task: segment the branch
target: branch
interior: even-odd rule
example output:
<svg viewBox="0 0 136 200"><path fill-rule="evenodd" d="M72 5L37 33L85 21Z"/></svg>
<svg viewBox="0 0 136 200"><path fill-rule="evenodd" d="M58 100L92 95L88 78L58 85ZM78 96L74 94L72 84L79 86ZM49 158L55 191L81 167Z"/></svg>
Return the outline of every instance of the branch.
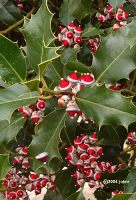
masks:
<svg viewBox="0 0 136 200"><path fill-rule="evenodd" d="M49 100L53 98L53 96L38 96L38 99L47 100Z"/></svg>
<svg viewBox="0 0 136 200"><path fill-rule="evenodd" d="M10 26L6 29L2 31L0 31L0 34L6 34L11 31L18 27L19 26L24 22L24 18L23 18L14 24ZM30 18L31 14L35 11L35 7L33 7L31 11L24 17L29 18Z"/></svg>
<svg viewBox="0 0 136 200"><path fill-rule="evenodd" d="M123 90L120 91L126 93L127 93L131 96L136 96L136 93L132 91L127 89L123 89Z"/></svg>
<svg viewBox="0 0 136 200"><path fill-rule="evenodd" d="M130 88L130 92L131 90L132 92L133 88L136 78L136 71L134 71L134 75L132 81Z"/></svg>
<svg viewBox="0 0 136 200"><path fill-rule="evenodd" d="M48 94L58 95L62 93L59 91L55 91L45 87L44 87L41 89L45 92L50 93Z"/></svg>

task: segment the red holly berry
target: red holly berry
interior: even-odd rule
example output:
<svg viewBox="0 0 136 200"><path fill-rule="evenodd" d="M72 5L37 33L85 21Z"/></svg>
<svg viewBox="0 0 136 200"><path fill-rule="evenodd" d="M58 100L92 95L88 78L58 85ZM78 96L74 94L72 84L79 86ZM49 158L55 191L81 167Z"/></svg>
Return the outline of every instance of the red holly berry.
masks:
<svg viewBox="0 0 136 200"><path fill-rule="evenodd" d="M37 103L37 108L42 111L45 110L46 104L46 102L42 100L39 99Z"/></svg>
<svg viewBox="0 0 136 200"><path fill-rule="evenodd" d="M73 21L69 23L68 28L69 30L73 31L75 27L75 23Z"/></svg>
<svg viewBox="0 0 136 200"><path fill-rule="evenodd" d="M77 83L79 80L78 76L77 71L72 72L71 74L69 74L67 78L69 82L70 81L72 83Z"/></svg>
<svg viewBox="0 0 136 200"><path fill-rule="evenodd" d="M43 153L38 154L35 158L41 162L45 164L47 162L48 158L48 153L47 152L43 152Z"/></svg>
<svg viewBox="0 0 136 200"><path fill-rule="evenodd" d="M71 83L67 80L62 78L60 82L59 83L59 88L61 91L65 91L69 89L71 87Z"/></svg>
<svg viewBox="0 0 136 200"><path fill-rule="evenodd" d="M70 39L71 39L75 36L74 35L72 31L69 31L66 33L66 37Z"/></svg>
<svg viewBox="0 0 136 200"><path fill-rule="evenodd" d="M80 36L83 31L80 25L78 27L77 25L74 29L75 34L76 32L76 35Z"/></svg>
<svg viewBox="0 0 136 200"><path fill-rule="evenodd" d="M75 43L81 43L82 42L82 38L80 36L76 36L74 39Z"/></svg>

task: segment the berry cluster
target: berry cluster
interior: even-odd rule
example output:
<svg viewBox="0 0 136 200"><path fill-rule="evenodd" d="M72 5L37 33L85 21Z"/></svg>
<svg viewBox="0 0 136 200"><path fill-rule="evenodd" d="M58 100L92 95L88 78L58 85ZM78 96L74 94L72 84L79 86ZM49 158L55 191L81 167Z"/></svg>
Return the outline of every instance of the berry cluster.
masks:
<svg viewBox="0 0 136 200"><path fill-rule="evenodd" d="M113 26L113 30L115 31L119 29L121 27L125 26L127 23L126 19L131 15L124 10L124 6L123 5L118 8L116 12L113 7L110 5L108 5L104 8L103 13L96 13L96 17L98 20L99 21L103 23L107 21L108 20L110 20L115 19L116 21L116 22Z"/></svg>
<svg viewBox="0 0 136 200"><path fill-rule="evenodd" d="M15 156L14 156L13 160L13 164L14 166L18 165L23 169L28 170L30 168L28 158L28 148L26 147L18 146L15 151L17 155Z"/></svg>
<svg viewBox="0 0 136 200"><path fill-rule="evenodd" d="M44 187L46 187L48 189L53 190L55 189L55 185L54 183L55 177L54 173L44 176L45 175L40 175L31 171L30 172L30 168L28 160L28 149L29 148L25 147L18 146L18 148L16 148L16 153L18 155L13 158L13 166L9 172L6 175L3 181L3 185L8 189L5 191L4 192L4 198L8 200L13 200L11 199L17 200L21 200L19 199L25 200L29 200L29 197L27 191L35 191L36 196L37 195L41 193L41 189ZM37 159L41 162L43 162L47 161L47 155L48 155L45 151L44 153L37 155L36 158Z"/></svg>
<svg viewBox="0 0 136 200"><path fill-rule="evenodd" d="M124 192L125 191L121 191L117 190L112 192L112 196L114 196L119 194L123 194Z"/></svg>
<svg viewBox="0 0 136 200"><path fill-rule="evenodd" d="M87 44L90 48L91 46L92 51L95 53L97 50L100 42L99 38L91 38L93 39L89 39L87 42Z"/></svg>
<svg viewBox="0 0 136 200"><path fill-rule="evenodd" d="M78 75L77 71L75 71L73 72L66 77L68 78L64 79L62 78L59 83L59 86L57 86L53 89L56 91L60 91L62 94L58 96L58 105L62 107L66 107L66 110L68 114L71 118L74 118L76 115L78 118L77 122L79 122L79 124L82 120L88 123L88 121L85 117L84 115L80 110L77 104L76 103L75 99L75 95L82 89L86 86L91 86L94 82L95 80L94 75L89 73L85 74Z"/></svg>
<svg viewBox="0 0 136 200"><path fill-rule="evenodd" d="M77 44L79 44L82 42L82 38L81 33L82 35L82 29L80 25L78 26L77 27L73 21L72 22L71 21L67 27L63 26L60 26L60 32L57 36L56 39L64 45L64 46L69 47L73 45L74 43L75 45L76 43L75 48L77 48ZM80 49L80 46L79 47Z"/></svg>
<svg viewBox="0 0 136 200"><path fill-rule="evenodd" d="M107 171L111 173L115 173L118 169L122 167L121 165L111 165L111 163L102 161L100 161L100 159L103 154L103 149L102 147L97 145L97 139L98 141L97 135L95 132L90 135L90 136L82 134L81 137L77 137L74 141L74 145L67 148L66 149L67 153L66 159L68 163L68 165L72 165L76 166L77 170L73 175L73 178L76 179L76 186L81 187L83 186L85 182L88 182L89 187L91 188L95 187L96 188L101 188L105 187L104 182L103 184L100 180L102 173L102 172Z"/></svg>
<svg viewBox="0 0 136 200"><path fill-rule="evenodd" d="M30 117L32 121L36 124L37 124L42 121L42 117L44 116L44 111L46 107L46 102L40 99L39 99L37 103L36 104L36 109L29 106L25 106L18 109L21 113L22 112L24 118L26 118Z"/></svg>
<svg viewBox="0 0 136 200"><path fill-rule="evenodd" d="M111 84L105 84L105 87L111 90L120 90L126 88L126 84L116 83L115 85Z"/></svg>
<svg viewBox="0 0 136 200"><path fill-rule="evenodd" d="M136 145L136 132L129 132L127 138L129 143L130 142L132 144Z"/></svg>

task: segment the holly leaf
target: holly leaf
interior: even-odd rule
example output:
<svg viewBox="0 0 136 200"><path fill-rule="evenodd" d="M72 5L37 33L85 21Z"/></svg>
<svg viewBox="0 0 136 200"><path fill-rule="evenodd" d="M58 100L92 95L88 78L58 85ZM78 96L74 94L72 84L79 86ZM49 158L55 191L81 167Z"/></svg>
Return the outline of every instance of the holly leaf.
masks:
<svg viewBox="0 0 136 200"><path fill-rule="evenodd" d="M0 3L0 20L3 21L8 24L12 24L16 22L22 18L22 15L20 10L18 9L17 8L13 3L13 2L10 1L12 0L1 0Z"/></svg>
<svg viewBox="0 0 136 200"><path fill-rule="evenodd" d="M136 168L133 168L129 173L126 180L128 182L126 183L124 188L126 193L132 193L136 192Z"/></svg>
<svg viewBox="0 0 136 200"><path fill-rule="evenodd" d="M126 178L129 172L128 168L124 169L120 169L115 173L110 173L106 171L102 173L101 180L101 182L105 184L106 186L107 187L108 187L114 191L117 190L124 190L124 184L126 184Z"/></svg>
<svg viewBox="0 0 136 200"><path fill-rule="evenodd" d="M77 192L71 195L67 198L64 200L85 200L85 198L82 193L82 191L78 192Z"/></svg>
<svg viewBox="0 0 136 200"><path fill-rule="evenodd" d="M130 196L129 200L135 200L136 198L136 193L132 194L132 196Z"/></svg>
<svg viewBox="0 0 136 200"><path fill-rule="evenodd" d="M63 110L54 110L54 111L47 115L45 117L41 123L36 127L36 134L33 139L31 144L29 150L32 156L35 157L36 155L45 151L48 152L49 156L49 162L54 158L62 159L61 158L58 148L58 145L60 141L60 133L63 127L64 127L64 123L66 115L66 112Z"/></svg>
<svg viewBox="0 0 136 200"><path fill-rule="evenodd" d="M63 199L60 193L56 190L52 192L53 191L47 190L47 191L45 195L43 200L63 200Z"/></svg>
<svg viewBox="0 0 136 200"><path fill-rule="evenodd" d="M9 121L0 121L0 131L1 129L0 136L0 144L2 144L6 145L10 140L14 139L17 134L19 131L23 126L25 122L25 120L22 116L22 114L21 114L16 113L12 115L10 123L7 122Z"/></svg>
<svg viewBox="0 0 136 200"><path fill-rule="evenodd" d="M38 99L38 97L36 93L31 93L25 85L24 85L15 84L10 87L2 90L0 92L0 120L6 120L10 121L10 119L12 114L16 109L26 105L29 105L34 102Z"/></svg>
<svg viewBox="0 0 136 200"><path fill-rule="evenodd" d="M64 0L61 6L59 14L60 14L60 19L63 25L67 26L73 19L74 21L74 18L71 13L70 10L71 10L70 5L70 1L68 0Z"/></svg>
<svg viewBox="0 0 136 200"><path fill-rule="evenodd" d="M49 10L48 6L47 5L47 0L44 0L40 8L35 15L32 15L32 17L30 21L24 24L24 29L23 27L22 31L25 37L26 41L27 48L26 53L29 61L33 69L39 70L38 69L38 65L41 63L43 67L39 66L42 68L42 71L38 73L40 73L44 71L44 66L43 64L50 60L50 61L58 57L59 55L55 52L61 47L57 47L51 46L50 45L54 40L55 38L51 30L51 23L53 15ZM46 63L45 66L46 68Z"/></svg>
<svg viewBox="0 0 136 200"><path fill-rule="evenodd" d="M130 25L126 27L126 31L128 34L127 35L130 42L130 46L131 48L135 45L136 41L136 37L135 39L134 34L136 30L136 16L135 18L133 18L132 22L129 24ZM136 8L135 9L136 11Z"/></svg>
<svg viewBox="0 0 136 200"><path fill-rule="evenodd" d="M64 199L68 197L74 193L75 193L77 189L74 184L74 180L72 176L71 176L75 171L75 169L73 168L69 168L65 170L61 170L57 175L55 181L57 187L60 192L61 196L62 194L63 199ZM67 180L66 178L67 176Z"/></svg>
<svg viewBox="0 0 136 200"><path fill-rule="evenodd" d="M90 14L91 8L91 1L89 0L70 0L69 5L70 11L74 18L76 18L80 23L81 21L84 17L85 17Z"/></svg>
<svg viewBox="0 0 136 200"><path fill-rule="evenodd" d="M60 51L61 57L61 61L63 64L67 64L69 61L73 61L77 60L77 54L79 51L79 49L69 48L65 48L61 53Z"/></svg>
<svg viewBox="0 0 136 200"><path fill-rule="evenodd" d="M109 4L112 6L114 7L112 8L116 8L114 9L118 8L125 3L125 0L109 0Z"/></svg>
<svg viewBox="0 0 136 200"><path fill-rule="evenodd" d="M98 137L99 141L100 144L103 145L107 145L111 146L111 142L112 140L112 145L115 146L120 146L120 142L118 134L114 127L107 125L108 126L103 125L100 129Z"/></svg>
<svg viewBox="0 0 136 200"><path fill-rule="evenodd" d="M136 14L136 5L135 7L131 4L128 3L124 4L125 11L126 11L131 14L135 16Z"/></svg>
<svg viewBox="0 0 136 200"><path fill-rule="evenodd" d="M11 166L9 162L9 155L7 154L0 154L0 179L3 179L8 171L10 170Z"/></svg>
<svg viewBox="0 0 136 200"><path fill-rule="evenodd" d="M135 58L136 45L133 45L132 49L131 47L130 49L130 43L128 34L128 30L130 25L125 26L127 27L122 28L116 32L112 32L111 34L106 37L101 37L101 42L97 52L93 55L93 64L92 62L93 67L92 70L97 80L97 82L105 82L114 83L123 78L129 79L129 74L135 69L136 57Z"/></svg>
<svg viewBox="0 0 136 200"><path fill-rule="evenodd" d="M85 115L87 117L91 117L94 121L96 123L101 127L103 125L111 125L116 127L117 126L122 125L127 128L129 124L136 121L136 108L133 103L131 98L127 98L123 96L118 92L109 90L103 86L101 87L97 87L95 86L91 88L89 87L84 88L81 92L79 92L76 98L78 104L80 108Z"/></svg>
<svg viewBox="0 0 136 200"><path fill-rule="evenodd" d="M60 58L56 59L53 61L54 62L49 63L45 71L44 75L55 82L59 81L63 76L63 65L60 60Z"/></svg>
<svg viewBox="0 0 136 200"><path fill-rule="evenodd" d="M82 35L84 37L90 37L102 34L103 32L104 34L104 30L100 29L97 28L91 25L90 26L85 28Z"/></svg>
<svg viewBox="0 0 136 200"><path fill-rule="evenodd" d="M124 193L124 194L119 194L119 195L116 195L112 198L112 200L130 200L130 199L132 200L131 198L132 197L132 194L127 194L127 193ZM133 200L134 200L134 199Z"/></svg>
<svg viewBox="0 0 136 200"><path fill-rule="evenodd" d="M18 48L17 44L11 41L7 38L2 35L0 35L0 78L7 82L12 84L18 82L22 82L25 80L26 76L26 62L25 57L24 57L22 52L21 49ZM14 55L13 57L13 53L14 51Z"/></svg>
<svg viewBox="0 0 136 200"><path fill-rule="evenodd" d="M67 72L77 70L79 72L90 72L90 69L85 65L77 60L77 54L79 51L80 50L76 49L66 48L68 49L64 49L61 53L61 62L65 65L67 70L69 71Z"/></svg>
<svg viewBox="0 0 136 200"><path fill-rule="evenodd" d="M130 2L136 9L136 4L135 0L128 0L128 2Z"/></svg>

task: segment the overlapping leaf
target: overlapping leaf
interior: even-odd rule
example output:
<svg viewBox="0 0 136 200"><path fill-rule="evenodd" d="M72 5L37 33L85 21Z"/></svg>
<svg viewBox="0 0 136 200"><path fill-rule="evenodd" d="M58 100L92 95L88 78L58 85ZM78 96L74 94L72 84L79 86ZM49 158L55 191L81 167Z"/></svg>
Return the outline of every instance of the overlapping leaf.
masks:
<svg viewBox="0 0 136 200"><path fill-rule="evenodd" d="M6 89L1 90L0 93L0 120L6 120L10 121L11 116L14 111L15 110L20 107L27 105L30 105L31 103L36 101L38 97L37 98L37 94L33 94L29 92L28 88L26 86L18 85L20 84L16 84Z"/></svg>
<svg viewBox="0 0 136 200"><path fill-rule="evenodd" d="M113 200L136 200L133 198L134 199L130 198L132 197L132 193L129 194L125 193L123 194L116 195L111 199Z"/></svg>
<svg viewBox="0 0 136 200"><path fill-rule="evenodd" d="M82 193L82 190L81 192L77 192L73 194L64 200L85 200L85 198Z"/></svg>
<svg viewBox="0 0 136 200"><path fill-rule="evenodd" d="M13 115L9 124L8 121L0 121L0 131L1 129L0 136L0 144L2 144L6 145L10 140L14 139L19 130L21 129L24 124L25 120L22 116L22 113L21 115L15 114L14 113L14 117Z"/></svg>
<svg viewBox="0 0 136 200"><path fill-rule="evenodd" d="M9 155L7 154L0 154L0 179L3 179L8 171L10 170L11 166L9 162Z"/></svg>
<svg viewBox="0 0 136 200"><path fill-rule="evenodd" d="M44 70L44 68L43 63L54 59L58 57L58 55L56 52L58 48L59 47L50 46L54 39L54 36L51 30L51 22L53 15L49 10L47 4L47 0L44 0L42 5L36 14L32 16L31 20L28 22L24 24L24 27L22 31L25 37L27 46L27 56L32 68L37 69L38 66L41 62L42 64L42 68L40 65L39 68L41 68L41 74ZM45 66L46 68L46 63Z"/></svg>
<svg viewBox="0 0 136 200"><path fill-rule="evenodd" d="M135 168L131 170L128 175L126 180L127 182L125 185L125 192L128 193L132 193L136 192L136 168Z"/></svg>
<svg viewBox="0 0 136 200"><path fill-rule="evenodd" d="M73 19L74 21L74 18L71 13L70 10L71 10L70 5L70 1L68 0L64 0L60 9L60 19L62 23L62 24L67 26Z"/></svg>
<svg viewBox="0 0 136 200"><path fill-rule="evenodd" d="M100 29L97 28L91 25L90 26L85 28L82 35L84 37L90 37L102 34L103 32L104 34L104 30Z"/></svg>
<svg viewBox="0 0 136 200"><path fill-rule="evenodd" d="M0 75L1 79L2 79L8 83L11 83L22 82L25 80L26 76L26 62L25 58L22 53L20 49L18 48L17 44L11 41L2 35L0 35Z"/></svg>
<svg viewBox="0 0 136 200"><path fill-rule="evenodd" d="M67 26L72 20L77 19L80 23L81 21L81 20L89 14L90 14L91 6L91 2L88 0L64 0L61 7L60 12L60 19L63 24Z"/></svg>
<svg viewBox="0 0 136 200"><path fill-rule="evenodd" d="M35 156L40 153L46 151L49 153L49 161L53 158L57 157L58 158L60 159L61 157L58 149L58 145L60 141L60 134L61 130L64 126L65 116L66 118L66 112L63 110L55 110L46 116L43 120L36 128L36 134L34 137L30 147L30 153L34 156Z"/></svg>
<svg viewBox="0 0 136 200"><path fill-rule="evenodd" d="M81 21L81 20L89 14L90 14L91 8L91 1L87 0L70 0L69 2L70 12L72 13L72 17L73 15L80 23Z"/></svg>
<svg viewBox="0 0 136 200"><path fill-rule="evenodd" d="M118 8L125 3L125 0L109 0L109 4L113 6L113 8Z"/></svg>
<svg viewBox="0 0 136 200"><path fill-rule="evenodd" d="M87 66L77 60L77 54L79 50L78 49L74 49L68 48L66 50L65 48L61 54L61 60L64 65L65 65L67 70L70 71L68 70L72 71L77 70L79 72L89 72L90 70Z"/></svg>
<svg viewBox="0 0 136 200"><path fill-rule="evenodd" d="M135 23L131 25L132 24L130 24L123 28L122 28L116 32L111 33L111 34L106 37L102 37L100 45L97 52L94 54L93 59L93 64L92 62L93 67L93 71L97 80L97 82L107 82L111 83L112 82L114 83L119 80L123 78L124 78L128 79L129 77L130 72L132 72L136 67L136 58L135 54L136 50L136 46L134 43L134 39L132 48L130 48L130 42L131 38L128 34L130 33L129 29L133 30L132 29L132 26L134 29ZM132 34L130 35L134 38Z"/></svg>
<svg viewBox="0 0 136 200"><path fill-rule="evenodd" d="M83 113L85 113L86 117L91 117L100 127L103 125L110 125L115 126L122 125L126 127L127 128L129 124L136 121L136 108L133 103L132 104L131 98L127 98L123 97L120 93L116 91L112 91L107 89L103 86L104 87L94 87L92 88L88 87L84 88L81 92L80 91L76 98L77 102Z"/></svg>
<svg viewBox="0 0 136 200"><path fill-rule="evenodd" d="M16 22L22 18L22 15L20 10L16 8L16 7L11 0L1 0L0 3L0 20L6 22L4 23L12 24Z"/></svg>

